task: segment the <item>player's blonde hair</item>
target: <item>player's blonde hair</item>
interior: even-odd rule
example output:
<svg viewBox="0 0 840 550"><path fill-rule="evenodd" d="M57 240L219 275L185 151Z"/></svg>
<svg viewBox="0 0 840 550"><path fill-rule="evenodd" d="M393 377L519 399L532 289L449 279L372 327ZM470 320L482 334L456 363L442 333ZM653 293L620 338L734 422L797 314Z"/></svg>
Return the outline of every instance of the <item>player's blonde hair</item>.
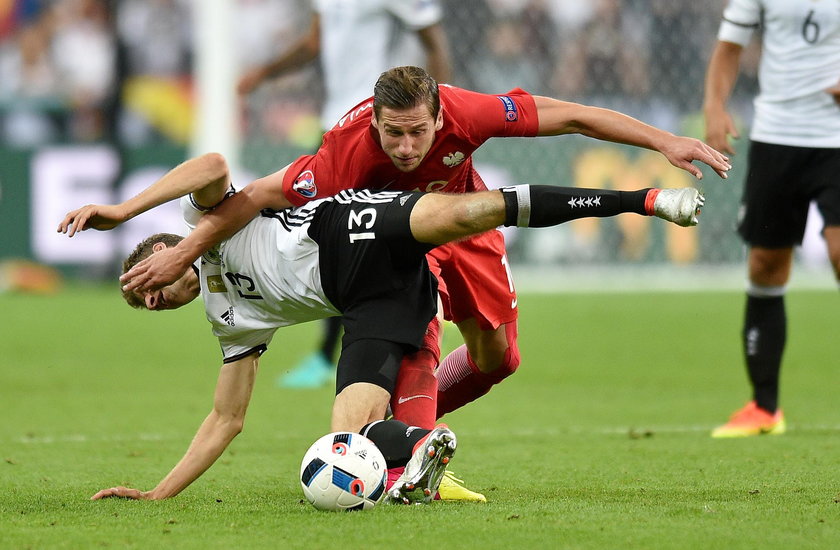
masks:
<svg viewBox="0 0 840 550"><path fill-rule="evenodd" d="M437 118L440 108L440 100L438 84L424 69L416 66L403 66L390 69L382 73L374 86L373 106L375 117L379 117L383 107L400 110L414 107L421 104L425 104L433 118Z"/></svg>
<svg viewBox="0 0 840 550"><path fill-rule="evenodd" d="M162 243L169 247L173 247L183 240L182 236L169 233L157 233L140 242L123 262L122 267L123 275L138 263L152 254L154 245L158 243ZM136 309L146 309L145 302L132 292L123 290L121 293L126 302L132 307Z"/></svg>

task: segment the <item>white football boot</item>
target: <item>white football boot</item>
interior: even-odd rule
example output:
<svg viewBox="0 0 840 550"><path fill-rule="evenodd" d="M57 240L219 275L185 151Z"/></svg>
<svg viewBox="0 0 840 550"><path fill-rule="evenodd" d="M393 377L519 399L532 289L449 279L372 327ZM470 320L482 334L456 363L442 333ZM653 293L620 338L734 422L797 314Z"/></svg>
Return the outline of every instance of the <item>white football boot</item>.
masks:
<svg viewBox="0 0 840 550"><path fill-rule="evenodd" d="M446 468L457 447L456 435L444 424L439 424L425 438L418 443L402 474L395 482L387 494L387 501L396 504L427 504L432 501L437 491Z"/></svg>
<svg viewBox="0 0 840 550"><path fill-rule="evenodd" d="M705 201L705 197L693 188L683 188L679 189L661 189L654 201L653 209L656 216L684 227L695 226L698 222L697 217Z"/></svg>

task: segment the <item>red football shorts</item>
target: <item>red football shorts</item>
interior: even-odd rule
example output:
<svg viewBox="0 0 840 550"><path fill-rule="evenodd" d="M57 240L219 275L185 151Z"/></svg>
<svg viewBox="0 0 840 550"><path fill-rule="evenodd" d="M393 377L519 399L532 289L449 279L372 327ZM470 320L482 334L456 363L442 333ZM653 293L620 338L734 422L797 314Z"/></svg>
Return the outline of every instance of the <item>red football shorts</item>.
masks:
<svg viewBox="0 0 840 550"><path fill-rule="evenodd" d="M427 259L431 269L438 279L440 294L446 319L456 323L475 317L481 330L493 330L505 323L515 321L518 315L516 294L505 250L504 236L497 229L470 238L440 246L428 253Z"/></svg>

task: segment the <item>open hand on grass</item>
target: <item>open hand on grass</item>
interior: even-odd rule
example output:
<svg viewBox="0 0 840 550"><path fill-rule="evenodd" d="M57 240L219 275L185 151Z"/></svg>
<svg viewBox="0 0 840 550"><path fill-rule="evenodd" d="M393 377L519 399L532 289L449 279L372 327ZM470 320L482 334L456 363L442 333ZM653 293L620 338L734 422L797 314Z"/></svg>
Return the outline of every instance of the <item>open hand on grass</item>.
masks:
<svg viewBox="0 0 840 550"><path fill-rule="evenodd" d="M136 489L119 486L101 490L92 496L90 500L97 500L107 498L121 498L139 500L150 500L151 498L148 492L144 492Z"/></svg>

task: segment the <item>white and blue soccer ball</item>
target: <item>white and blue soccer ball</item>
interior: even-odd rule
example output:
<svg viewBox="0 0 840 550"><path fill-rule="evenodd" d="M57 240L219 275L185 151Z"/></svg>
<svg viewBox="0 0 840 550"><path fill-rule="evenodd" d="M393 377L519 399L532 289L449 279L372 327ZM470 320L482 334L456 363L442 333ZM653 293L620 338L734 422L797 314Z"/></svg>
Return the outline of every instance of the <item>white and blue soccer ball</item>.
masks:
<svg viewBox="0 0 840 550"><path fill-rule="evenodd" d="M364 510L372 508L381 500L385 492L387 477L386 462L381 452L371 440L357 433L343 432L334 432L319 438L307 451L301 464L300 479L303 492L309 502L317 509L330 511L351 510Z"/></svg>

